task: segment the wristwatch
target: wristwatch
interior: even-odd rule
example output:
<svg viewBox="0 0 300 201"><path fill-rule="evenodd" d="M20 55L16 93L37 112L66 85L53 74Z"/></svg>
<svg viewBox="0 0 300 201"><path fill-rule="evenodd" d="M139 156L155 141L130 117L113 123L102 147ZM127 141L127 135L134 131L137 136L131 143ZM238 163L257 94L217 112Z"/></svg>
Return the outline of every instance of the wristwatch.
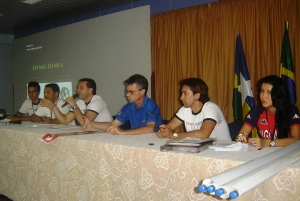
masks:
<svg viewBox="0 0 300 201"><path fill-rule="evenodd" d="M79 106L78 105L74 105L76 106L72 107L73 110L79 108Z"/></svg>
<svg viewBox="0 0 300 201"><path fill-rule="evenodd" d="M173 137L174 139L178 138L178 133L173 133Z"/></svg>
<svg viewBox="0 0 300 201"><path fill-rule="evenodd" d="M276 143L275 142L274 140L271 140L270 145L270 147L274 147Z"/></svg>

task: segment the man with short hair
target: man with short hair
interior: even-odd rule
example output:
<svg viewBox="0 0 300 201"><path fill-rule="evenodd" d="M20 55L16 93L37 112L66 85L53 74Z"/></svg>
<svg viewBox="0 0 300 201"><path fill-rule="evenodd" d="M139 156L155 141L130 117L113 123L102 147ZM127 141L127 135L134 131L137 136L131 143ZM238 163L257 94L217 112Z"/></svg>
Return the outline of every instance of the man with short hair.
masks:
<svg viewBox="0 0 300 201"><path fill-rule="evenodd" d="M61 124L68 124L74 120L76 121L76 125L84 125L84 120L82 116L85 115L87 119L91 121L102 122L112 121L112 117L110 112L107 106L105 101L98 95L96 95L96 84L94 80L89 78L83 78L78 81L77 89L77 93L78 99L76 102L73 97L70 97L65 100L71 107L71 110L67 114L63 114L56 105L52 102L48 100L43 100L42 105L51 109L52 109L57 118Z"/></svg>
<svg viewBox="0 0 300 201"><path fill-rule="evenodd" d="M95 128L109 132L113 134L127 135L136 134L152 133L157 131L159 125L162 124L162 120L159 108L155 102L146 95L148 88L148 83L147 79L143 75L135 74L124 81L125 89L125 95L128 102L121 110L116 117L116 119L111 122L100 122L90 121L86 118L84 126L83 125L82 130L91 130ZM130 122L131 129L124 130L119 127L128 121Z"/></svg>
<svg viewBox="0 0 300 201"><path fill-rule="evenodd" d="M11 116L7 116L7 118L13 121L21 120L22 121L30 121L30 116L36 112L39 107L41 107L39 95L40 93L40 86L38 82L32 81L30 82L29 82L27 87L28 91L28 96L29 98L24 101L19 110L16 114Z"/></svg>
<svg viewBox="0 0 300 201"><path fill-rule="evenodd" d="M45 100L48 100L57 106L62 113L65 114L69 111L69 108L68 107L64 107L63 109L62 105L64 104L64 101L59 98L60 89L58 85L56 83L53 83L45 85L44 94L44 98L45 99L41 100L42 107L41 107L30 117L30 121L34 122L47 123L60 123L56 118L55 114L54 114L53 110L43 106L42 102Z"/></svg>
<svg viewBox="0 0 300 201"><path fill-rule="evenodd" d="M164 124L160 125L158 132L156 133L159 138L167 137L171 139L180 138L190 137L207 138L216 138L220 140L231 140L227 123L221 110L218 105L210 101L208 91L208 87L205 82L201 79L197 78L188 78L180 81L180 88L181 94L180 99L183 105L177 112L174 116L166 125ZM184 123L186 132L181 132L177 133L173 131Z"/></svg>

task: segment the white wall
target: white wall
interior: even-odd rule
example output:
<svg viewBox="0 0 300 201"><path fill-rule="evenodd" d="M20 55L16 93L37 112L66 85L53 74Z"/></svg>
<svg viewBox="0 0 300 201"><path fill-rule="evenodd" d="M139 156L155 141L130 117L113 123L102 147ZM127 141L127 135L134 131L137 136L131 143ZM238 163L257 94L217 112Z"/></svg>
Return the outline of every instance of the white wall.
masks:
<svg viewBox="0 0 300 201"><path fill-rule="evenodd" d="M73 91L71 94L75 91L78 79L85 77L91 78L95 80L97 84L97 94L101 96L107 103L112 115L115 115L126 102L123 94L124 90L123 81L133 74L138 73L143 75L149 80L149 87L151 86L151 54L150 31L150 6L144 6L80 22L57 28L22 38L14 40L13 45L13 58L14 80L15 85L14 90L15 103L14 104L14 111L18 110L20 106L26 97L26 85L29 81L48 82L59 82L72 81L73 85ZM151 89L149 88L148 94L150 97Z"/></svg>

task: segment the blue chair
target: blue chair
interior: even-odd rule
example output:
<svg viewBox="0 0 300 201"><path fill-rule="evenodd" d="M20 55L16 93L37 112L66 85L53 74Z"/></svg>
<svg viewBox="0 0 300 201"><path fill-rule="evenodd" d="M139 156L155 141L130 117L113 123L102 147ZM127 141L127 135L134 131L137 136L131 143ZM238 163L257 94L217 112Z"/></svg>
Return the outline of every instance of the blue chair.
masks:
<svg viewBox="0 0 300 201"><path fill-rule="evenodd" d="M232 122L228 124L230 135L233 142L234 140L235 142L236 136L240 130L243 125L242 123L240 123Z"/></svg>
<svg viewBox="0 0 300 201"><path fill-rule="evenodd" d="M163 124L167 124L169 121L170 120L163 119L162 122Z"/></svg>

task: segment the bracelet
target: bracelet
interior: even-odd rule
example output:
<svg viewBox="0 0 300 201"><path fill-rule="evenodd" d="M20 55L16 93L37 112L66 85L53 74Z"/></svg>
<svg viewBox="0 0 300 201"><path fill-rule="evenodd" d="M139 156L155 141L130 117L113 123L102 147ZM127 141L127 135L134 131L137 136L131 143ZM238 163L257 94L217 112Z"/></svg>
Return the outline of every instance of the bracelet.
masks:
<svg viewBox="0 0 300 201"><path fill-rule="evenodd" d="M75 109L77 109L80 107L78 105L74 105L76 106L72 107L73 111Z"/></svg>

